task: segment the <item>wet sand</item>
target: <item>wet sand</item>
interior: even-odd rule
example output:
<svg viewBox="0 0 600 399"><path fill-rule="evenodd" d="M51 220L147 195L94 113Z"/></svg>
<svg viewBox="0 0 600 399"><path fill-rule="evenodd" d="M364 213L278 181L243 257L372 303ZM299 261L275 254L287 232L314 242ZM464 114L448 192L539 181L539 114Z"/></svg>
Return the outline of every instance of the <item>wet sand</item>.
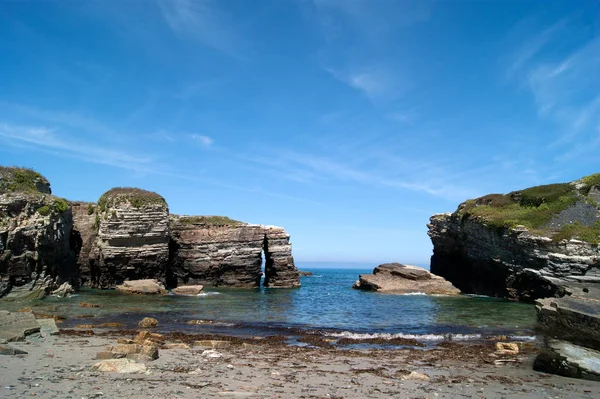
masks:
<svg viewBox="0 0 600 399"><path fill-rule="evenodd" d="M366 350L354 350L332 347L327 340L313 340L311 347L288 346L280 336L261 339L242 339L233 337L195 336L174 333L165 335L166 342L193 342L198 339L218 339L232 342L229 348L211 350L195 347L188 349L161 349L157 360L145 363L147 371L141 374L121 374L94 370L92 366L97 363L96 354L109 345L114 345L118 338L132 338L135 331L111 332L91 335L91 331L62 330L60 335L42 339L33 337L24 342L10 343L12 347L27 351L28 355L0 356L0 398L40 397L45 398L204 398L222 397L243 398L457 398L600 398L600 382L570 379L531 371L535 348L529 348L517 355L495 355L494 342L479 344L447 343L432 349L414 348Z"/></svg>

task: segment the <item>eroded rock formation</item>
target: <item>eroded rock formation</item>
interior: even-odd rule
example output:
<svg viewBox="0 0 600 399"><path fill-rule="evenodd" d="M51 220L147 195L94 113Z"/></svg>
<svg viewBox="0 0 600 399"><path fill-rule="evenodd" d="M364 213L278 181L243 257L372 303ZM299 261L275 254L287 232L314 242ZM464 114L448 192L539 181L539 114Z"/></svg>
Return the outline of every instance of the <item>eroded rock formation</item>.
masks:
<svg viewBox="0 0 600 399"><path fill-rule="evenodd" d="M96 217L98 228L97 239L94 245L90 270L92 286L103 288L111 288L124 281L151 278L164 280L169 254L169 210L164 198L155 193L139 189L129 188L114 188L103 194L98 203Z"/></svg>
<svg viewBox="0 0 600 399"><path fill-rule="evenodd" d="M78 284L76 262L76 252L80 244L72 234L72 217L71 208L67 201L51 195L49 182L35 171L19 168L0 168L0 297L12 290L12 297L39 297L47 294L64 282L68 282L75 286Z"/></svg>
<svg viewBox="0 0 600 399"><path fill-rule="evenodd" d="M495 194L464 202L455 213L438 214L431 217L428 232L434 247L430 271L447 279L463 292L528 301L539 298L561 296L569 292L569 286L578 281L600 281L600 252L597 243L600 238L600 211L593 197L598 189L600 175L594 175L572 183L541 186L504 195Z"/></svg>
<svg viewBox="0 0 600 399"><path fill-rule="evenodd" d="M261 268L263 250L265 257L265 286L280 288L299 287L299 276L292 257L289 236L284 229L277 227L247 224L222 217L173 216L171 220L172 237L170 270L171 280L168 285L187 284L201 284L211 286L256 287L260 285L262 272Z"/></svg>
<svg viewBox="0 0 600 399"><path fill-rule="evenodd" d="M398 263L388 263L377 266L374 270L372 274L361 274L353 286L353 288L369 291L375 291L400 294L417 293L422 293L430 295L457 295L461 292L449 282L442 278L433 274L426 270L417 266L405 265Z"/></svg>
<svg viewBox="0 0 600 399"><path fill-rule="evenodd" d="M299 287L299 276L293 260L289 235L280 227L247 224L224 217L200 216L170 218L166 201L158 194L135 188L114 188L102 195L97 204L84 202L70 202L51 195L49 182L38 173L28 169L0 167L0 298L12 290L11 296L43 297L66 282L76 289L82 284L98 288L113 288L126 281L157 279L172 288L183 283L200 284L211 286L256 287L261 284L263 253L265 258L265 286L280 288ZM171 240L171 226L175 232Z"/></svg>

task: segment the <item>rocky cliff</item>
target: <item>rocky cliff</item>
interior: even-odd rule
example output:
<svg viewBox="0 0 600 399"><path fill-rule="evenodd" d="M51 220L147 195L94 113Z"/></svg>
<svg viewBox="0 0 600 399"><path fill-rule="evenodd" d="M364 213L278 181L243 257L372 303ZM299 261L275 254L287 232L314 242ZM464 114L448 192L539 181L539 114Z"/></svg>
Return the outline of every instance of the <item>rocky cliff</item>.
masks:
<svg viewBox="0 0 600 399"><path fill-rule="evenodd" d="M430 217L429 232L434 248L431 264L431 272L446 278L463 292L530 301L540 298L563 295L569 292L569 286L578 281L600 281L600 255L598 244L600 237L600 173L569 183L540 186L505 194L492 194L462 203L454 213L439 214Z"/></svg>
<svg viewBox="0 0 600 399"><path fill-rule="evenodd" d="M259 287L262 273L261 267L263 251L265 256L265 286L271 287L288 288L300 286L299 275L293 260L288 234L281 228L277 227L247 224L224 217L204 216L175 216L171 218L172 237L169 285L186 284L200 284L212 286Z"/></svg>
<svg viewBox="0 0 600 399"><path fill-rule="evenodd" d="M71 207L67 201L51 195L50 183L38 173L28 169L0 167L0 297L6 294L12 289L12 296L41 297L64 282L69 282L76 286L78 273L76 265L76 256L80 243L77 236L72 234L73 225Z"/></svg>
<svg viewBox="0 0 600 399"><path fill-rule="evenodd" d="M97 227L97 238L91 250L90 271L91 285L100 288L112 288L126 280L151 278L164 279L169 255L169 210L164 198L155 193L135 188L114 188L103 194L99 200L95 215L95 223Z"/></svg>

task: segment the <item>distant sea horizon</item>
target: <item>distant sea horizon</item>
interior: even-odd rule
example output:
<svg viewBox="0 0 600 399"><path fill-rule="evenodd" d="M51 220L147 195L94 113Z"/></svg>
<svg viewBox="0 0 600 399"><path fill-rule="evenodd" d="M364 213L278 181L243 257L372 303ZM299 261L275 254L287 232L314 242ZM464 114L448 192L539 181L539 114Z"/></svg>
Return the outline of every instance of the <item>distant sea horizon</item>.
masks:
<svg viewBox="0 0 600 399"><path fill-rule="evenodd" d="M422 267L427 270L429 270L430 266L429 262L407 262L391 260L389 261L308 261L299 259L295 259L295 264L298 269L307 268L312 268L319 269L323 268L342 269L367 269L371 270L377 266L384 263L391 263L395 262Z"/></svg>

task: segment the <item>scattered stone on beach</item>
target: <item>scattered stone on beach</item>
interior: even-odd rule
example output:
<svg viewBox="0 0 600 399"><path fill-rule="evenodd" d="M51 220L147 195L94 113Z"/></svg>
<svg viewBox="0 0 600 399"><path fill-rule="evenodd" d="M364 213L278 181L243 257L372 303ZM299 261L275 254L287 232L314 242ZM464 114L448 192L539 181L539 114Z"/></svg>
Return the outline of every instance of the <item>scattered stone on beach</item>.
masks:
<svg viewBox="0 0 600 399"><path fill-rule="evenodd" d="M163 343L165 339L162 334L147 332L149 331L141 331L133 338L132 343L148 345L149 344L158 344Z"/></svg>
<svg viewBox="0 0 600 399"><path fill-rule="evenodd" d="M184 343L169 343L164 345L164 349L190 349L190 347L188 344Z"/></svg>
<svg viewBox="0 0 600 399"><path fill-rule="evenodd" d="M40 331L40 326L31 312L9 312L5 310L0 310L0 342L5 342L20 341L24 340L26 336Z"/></svg>
<svg viewBox="0 0 600 399"><path fill-rule="evenodd" d="M242 346L243 349L252 350L257 351L262 349L262 347L261 346L247 343L243 343Z"/></svg>
<svg viewBox="0 0 600 399"><path fill-rule="evenodd" d="M169 293L165 288L163 284L157 280L153 279L143 279L141 280L136 280L126 281L121 285L117 285L116 288L119 292L130 294L159 295L165 295Z"/></svg>
<svg viewBox="0 0 600 399"><path fill-rule="evenodd" d="M415 266L405 265L398 263L388 263L377 266L374 270L372 274L363 274L359 276L359 280L354 283L353 288L362 290L383 292L401 294L416 293L446 295L457 295L461 292L449 282L441 277L437 276L422 268Z"/></svg>
<svg viewBox="0 0 600 399"><path fill-rule="evenodd" d="M145 328L150 328L158 326L158 320L154 318L148 317L143 318L138 324L140 327Z"/></svg>
<svg viewBox="0 0 600 399"><path fill-rule="evenodd" d="M160 356L157 347L153 345L147 344L142 345L138 344L119 344L111 346L107 346L104 351L97 353L97 359L112 359L125 358L140 361L151 361L156 359Z"/></svg>
<svg viewBox="0 0 600 399"><path fill-rule="evenodd" d="M94 364L93 368L99 371L104 372L129 373L144 373L148 370L145 365L141 363L136 363L135 361L128 359L108 359Z"/></svg>
<svg viewBox="0 0 600 399"><path fill-rule="evenodd" d="M201 293L203 289L203 285L189 285L185 286L179 286L171 290L172 293L176 295L189 296L195 296Z"/></svg>
<svg viewBox="0 0 600 399"><path fill-rule="evenodd" d="M68 282L64 282L63 284L59 286L56 290L52 291L51 294L59 297L64 298L71 296L72 293L73 295L74 290L72 286Z"/></svg>
<svg viewBox="0 0 600 399"><path fill-rule="evenodd" d="M580 346L564 341L548 339L546 347L543 350L536 358L533 366L534 370L555 374L567 377L587 379L587 380L600 381L600 351L598 351Z"/></svg>
<svg viewBox="0 0 600 399"><path fill-rule="evenodd" d="M519 347L517 343L498 342L495 344L496 352L494 353L501 355L515 355L519 354Z"/></svg>
<svg viewBox="0 0 600 399"><path fill-rule="evenodd" d="M201 340L199 341L195 341L194 344L195 347L206 347L216 349L221 349L228 348L232 345L229 341L219 340Z"/></svg>
<svg viewBox="0 0 600 399"><path fill-rule="evenodd" d="M211 358L219 358L223 357L223 354L215 350L206 350L202 352L202 356L204 357Z"/></svg>
<svg viewBox="0 0 600 399"><path fill-rule="evenodd" d="M402 380L427 381L431 380L430 379L428 375L414 371L409 372L411 373L401 375L400 378Z"/></svg>
<svg viewBox="0 0 600 399"><path fill-rule="evenodd" d="M98 308L101 306L97 304L93 304L85 302L81 302L80 304L79 302L79 307L84 308Z"/></svg>
<svg viewBox="0 0 600 399"><path fill-rule="evenodd" d="M52 318L44 318L42 319L37 319L37 321L40 327L40 332L43 337L46 337L52 335L57 335L59 334L59 330L54 319Z"/></svg>
<svg viewBox="0 0 600 399"><path fill-rule="evenodd" d="M27 352L16 348L10 347L12 346L0 344L0 355L10 355L8 356L14 355L27 354Z"/></svg>

